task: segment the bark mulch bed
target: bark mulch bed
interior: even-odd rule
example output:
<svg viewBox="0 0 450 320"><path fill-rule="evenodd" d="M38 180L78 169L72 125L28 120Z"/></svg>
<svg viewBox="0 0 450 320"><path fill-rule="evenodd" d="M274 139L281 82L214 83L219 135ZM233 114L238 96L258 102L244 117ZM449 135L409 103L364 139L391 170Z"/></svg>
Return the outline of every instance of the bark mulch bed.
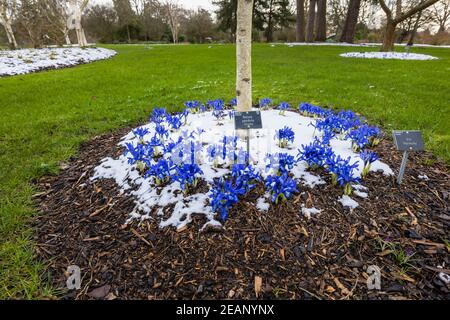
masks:
<svg viewBox="0 0 450 320"><path fill-rule="evenodd" d="M267 213L260 213L254 206L263 186L254 190L232 210L223 231L198 232L205 221L199 215L187 228L178 232L172 228L159 229L157 219L123 226L134 206L133 198L121 193L113 181L105 180L90 182L94 167L106 156L118 155L122 152L117 145L119 139L130 130L126 128L116 133L97 137L82 146L78 155L63 165L60 175L45 177L38 182L41 192L34 197L41 211L34 223L37 256L48 266L49 279L65 299L228 299L450 299L450 287L439 278L439 272L450 274L449 237L450 216L449 212L450 184L448 167L427 153L410 155L404 181L400 188L394 178L372 173L365 184L369 189L369 199L363 199L353 196L361 205L351 212L336 201L342 192L328 184L313 188L301 187L302 193L280 206L272 206ZM385 139L376 150L382 160L390 165L393 170L398 170L402 155L394 149L391 141ZM75 264L81 267L82 283L80 290L65 290L67 266ZM367 289L367 268L371 265L379 266L382 274L380 291ZM308 219L301 214L301 204L322 209L321 213ZM417 179L422 174L428 175L429 180Z"/></svg>

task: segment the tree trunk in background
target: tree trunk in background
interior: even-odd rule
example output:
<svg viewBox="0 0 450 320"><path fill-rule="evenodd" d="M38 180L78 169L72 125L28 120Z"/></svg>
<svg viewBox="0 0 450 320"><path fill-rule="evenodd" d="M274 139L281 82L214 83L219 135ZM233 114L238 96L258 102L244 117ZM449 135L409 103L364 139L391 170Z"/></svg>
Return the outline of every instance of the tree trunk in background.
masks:
<svg viewBox="0 0 450 320"><path fill-rule="evenodd" d="M316 25L316 36L315 40L321 42L327 41L326 40L326 13L327 5L326 0L318 0L317 2Z"/></svg>
<svg viewBox="0 0 450 320"><path fill-rule="evenodd" d="M238 0L237 13L236 45L236 62L237 66L236 85L237 111L247 111L251 110L252 104L252 89L251 66L251 53L252 31L252 22L253 0Z"/></svg>
<svg viewBox="0 0 450 320"><path fill-rule="evenodd" d="M415 24L412 31L411 32L407 45L410 46L412 46L414 44L414 40L416 35L420 20L422 16L422 12L421 10L418 14L417 18L415 22Z"/></svg>
<svg viewBox="0 0 450 320"><path fill-rule="evenodd" d="M304 42L305 40L305 29L306 25L305 18L305 0L297 0L297 5L296 26L296 41L299 42Z"/></svg>
<svg viewBox="0 0 450 320"><path fill-rule="evenodd" d="M266 39L268 43L272 42L273 40L273 28L274 30L273 21L273 1L275 0L270 0L269 7L268 19L266 31Z"/></svg>
<svg viewBox="0 0 450 320"><path fill-rule="evenodd" d="M1 2L0 5L0 25L2 25L3 26L8 40L8 44L11 49L17 49L18 47L15 37L14 33L11 26L11 18L7 13L6 5L5 7Z"/></svg>
<svg viewBox="0 0 450 320"><path fill-rule="evenodd" d="M350 0L349 7L347 13L345 22L342 34L340 38L340 42L342 42L353 43L359 14L361 4L361 0Z"/></svg>
<svg viewBox="0 0 450 320"><path fill-rule="evenodd" d="M383 52L393 51L394 47L395 37L395 32L397 24L392 19L388 19L386 25L384 33L383 42L381 49L382 53Z"/></svg>
<svg viewBox="0 0 450 320"><path fill-rule="evenodd" d="M401 1L397 0L396 13L395 18L391 10L384 0L378 0L379 4L386 15L386 25L384 33L383 46L382 44L381 51L384 52L389 51L393 51L394 47L395 35L395 30L397 25L406 19L423 10L430 6L439 1L440 0L425 0L418 5L411 8L407 11L403 13L401 7Z"/></svg>
<svg viewBox="0 0 450 320"><path fill-rule="evenodd" d="M314 40L314 30L315 22L316 10L316 6L317 0L310 0L309 5L308 17L306 35L306 42L313 42Z"/></svg>

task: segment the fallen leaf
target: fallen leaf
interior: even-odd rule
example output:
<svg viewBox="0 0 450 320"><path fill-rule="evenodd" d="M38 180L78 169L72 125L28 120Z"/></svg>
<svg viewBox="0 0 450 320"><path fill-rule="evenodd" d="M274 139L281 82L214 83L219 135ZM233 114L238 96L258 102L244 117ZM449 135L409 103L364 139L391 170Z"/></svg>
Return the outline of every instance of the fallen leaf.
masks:
<svg viewBox="0 0 450 320"><path fill-rule="evenodd" d="M381 252L376 254L378 256L385 256L394 252L393 250L385 250Z"/></svg>
<svg viewBox="0 0 450 320"><path fill-rule="evenodd" d="M90 297L98 299L103 298L108 295L109 292L111 287L110 285L105 285L94 289L88 293L86 294Z"/></svg>
<svg viewBox="0 0 450 320"><path fill-rule="evenodd" d="M330 293L336 292L335 291L334 287L330 286L327 286L325 290L325 292Z"/></svg>
<svg viewBox="0 0 450 320"><path fill-rule="evenodd" d="M258 276L255 276L254 282L254 286L256 297L259 297L260 291L261 293L262 283L262 278Z"/></svg>
<svg viewBox="0 0 450 320"><path fill-rule="evenodd" d="M339 280L338 278L333 278L333 280L338 288L340 289L342 294L344 295L348 295L350 292Z"/></svg>
<svg viewBox="0 0 450 320"><path fill-rule="evenodd" d="M280 255L282 260L285 261L285 252L284 248L281 248L280 251Z"/></svg>

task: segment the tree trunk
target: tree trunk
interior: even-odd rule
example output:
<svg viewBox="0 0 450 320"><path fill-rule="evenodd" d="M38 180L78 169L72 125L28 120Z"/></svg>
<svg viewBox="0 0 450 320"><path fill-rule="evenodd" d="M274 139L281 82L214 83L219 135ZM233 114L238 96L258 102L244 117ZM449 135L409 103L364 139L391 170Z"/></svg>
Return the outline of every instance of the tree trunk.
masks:
<svg viewBox="0 0 450 320"><path fill-rule="evenodd" d="M326 41L326 9L327 5L326 0L318 0L317 3L316 24L316 41L322 42Z"/></svg>
<svg viewBox="0 0 450 320"><path fill-rule="evenodd" d="M270 6L268 18L268 22L266 32L266 39L268 43L272 42L273 40L273 0L271 0L269 6Z"/></svg>
<svg viewBox="0 0 450 320"><path fill-rule="evenodd" d="M237 15L236 44L236 62L237 66L236 83L237 111L246 111L251 110L252 104L252 88L251 65L251 53L252 31L252 22L253 0L238 0Z"/></svg>
<svg viewBox="0 0 450 320"><path fill-rule="evenodd" d="M11 25L11 20L7 17L5 12L2 10L0 13L0 25L2 25L3 26L8 40L8 44L11 49L17 49L18 47ZM4 9L2 8L0 8L0 9Z"/></svg>
<svg viewBox="0 0 450 320"><path fill-rule="evenodd" d="M353 43L359 14L361 2L361 0L350 0L349 7L347 13L345 22L342 34L340 38L340 42L342 42Z"/></svg>
<svg viewBox="0 0 450 320"><path fill-rule="evenodd" d="M309 5L308 19L307 23L306 38L306 42L313 42L314 40L314 30L316 11L316 6L317 0L310 0Z"/></svg>
<svg viewBox="0 0 450 320"><path fill-rule="evenodd" d="M388 19L385 27L383 43L381 49L382 53L383 52L393 51L394 47L395 35L396 24L392 19Z"/></svg>
<svg viewBox="0 0 450 320"><path fill-rule="evenodd" d="M305 40L305 25L306 27L305 18L305 0L297 0L297 5L296 26L296 41L299 42L304 42Z"/></svg>
<svg viewBox="0 0 450 320"><path fill-rule="evenodd" d="M129 25L128 22L126 27L127 33L128 44L129 43L131 43L131 39L130 34Z"/></svg>
<svg viewBox="0 0 450 320"><path fill-rule="evenodd" d="M14 50L18 48L17 42L16 41L15 36L12 29L10 25L6 25L5 28L6 33L8 40L9 47Z"/></svg>
<svg viewBox="0 0 450 320"><path fill-rule="evenodd" d="M419 12L416 20L412 31L411 32L409 39L407 43L408 46L412 46L414 44L414 40L416 35L420 20L422 15L422 11L420 12Z"/></svg>

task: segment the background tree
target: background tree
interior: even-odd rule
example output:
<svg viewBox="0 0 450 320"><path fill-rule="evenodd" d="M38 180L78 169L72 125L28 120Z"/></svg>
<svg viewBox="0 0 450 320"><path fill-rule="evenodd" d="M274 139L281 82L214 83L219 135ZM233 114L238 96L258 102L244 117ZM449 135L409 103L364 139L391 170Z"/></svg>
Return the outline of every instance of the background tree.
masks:
<svg viewBox="0 0 450 320"><path fill-rule="evenodd" d="M305 30L306 26L305 15L305 0L296 0L296 41L299 42L304 42L305 40Z"/></svg>
<svg viewBox="0 0 450 320"><path fill-rule="evenodd" d="M167 25L169 26L172 34L173 43L178 43L179 39L179 33L181 24L181 20L184 12L183 8L174 0L168 0L163 3L163 8Z"/></svg>
<svg viewBox="0 0 450 320"><path fill-rule="evenodd" d="M186 31L185 31L188 41L199 43L204 43L206 38L210 37L214 34L214 30L215 26L212 20L211 14L207 10L201 9L193 10L188 13L188 18L186 21Z"/></svg>
<svg viewBox="0 0 450 320"><path fill-rule="evenodd" d="M84 21L85 27L87 32L90 37L96 39L101 42L108 43L114 42L117 38L116 34L117 28L117 23L118 19L117 14L113 7L109 5L100 4L96 4L88 8L84 17Z"/></svg>
<svg viewBox="0 0 450 320"><path fill-rule="evenodd" d="M129 44L131 41L131 31L136 29L135 24L135 13L132 8L131 4L129 0L113 0L114 8L117 14L119 26L119 28L123 28L126 33L127 41Z"/></svg>
<svg viewBox="0 0 450 320"><path fill-rule="evenodd" d="M421 1L419 5L413 7L405 12L402 12L402 0L395 0L395 14L393 11L387 4L385 0L378 0L382 9L386 16L386 24L384 32L383 45L382 43L381 51L392 51L394 47L395 35L395 31L398 24L402 22L406 19L427 8L437 2L439 0L425 0Z"/></svg>
<svg viewBox="0 0 450 320"><path fill-rule="evenodd" d="M327 25L326 21L327 11L327 1L325 0L318 0L317 3L317 8L315 26L316 33L315 38L316 41L322 42L326 41L326 37Z"/></svg>
<svg viewBox="0 0 450 320"><path fill-rule="evenodd" d="M430 17L439 27L438 32L445 32L450 21L450 0L441 0L430 8L429 13Z"/></svg>
<svg viewBox="0 0 450 320"><path fill-rule="evenodd" d="M342 42L353 43L355 35L356 27L358 20L359 13L361 5L361 0L350 0L343 29L342 34L340 38L340 42Z"/></svg>
<svg viewBox="0 0 450 320"><path fill-rule="evenodd" d="M0 0L0 25L2 25L5 31L8 40L8 44L11 49L17 49L18 47L17 43L12 27L12 20L17 8L16 0Z"/></svg>
<svg viewBox="0 0 450 320"><path fill-rule="evenodd" d="M306 32L306 42L313 42L314 40L314 29L315 25L316 9L317 0L309 0L308 16Z"/></svg>

